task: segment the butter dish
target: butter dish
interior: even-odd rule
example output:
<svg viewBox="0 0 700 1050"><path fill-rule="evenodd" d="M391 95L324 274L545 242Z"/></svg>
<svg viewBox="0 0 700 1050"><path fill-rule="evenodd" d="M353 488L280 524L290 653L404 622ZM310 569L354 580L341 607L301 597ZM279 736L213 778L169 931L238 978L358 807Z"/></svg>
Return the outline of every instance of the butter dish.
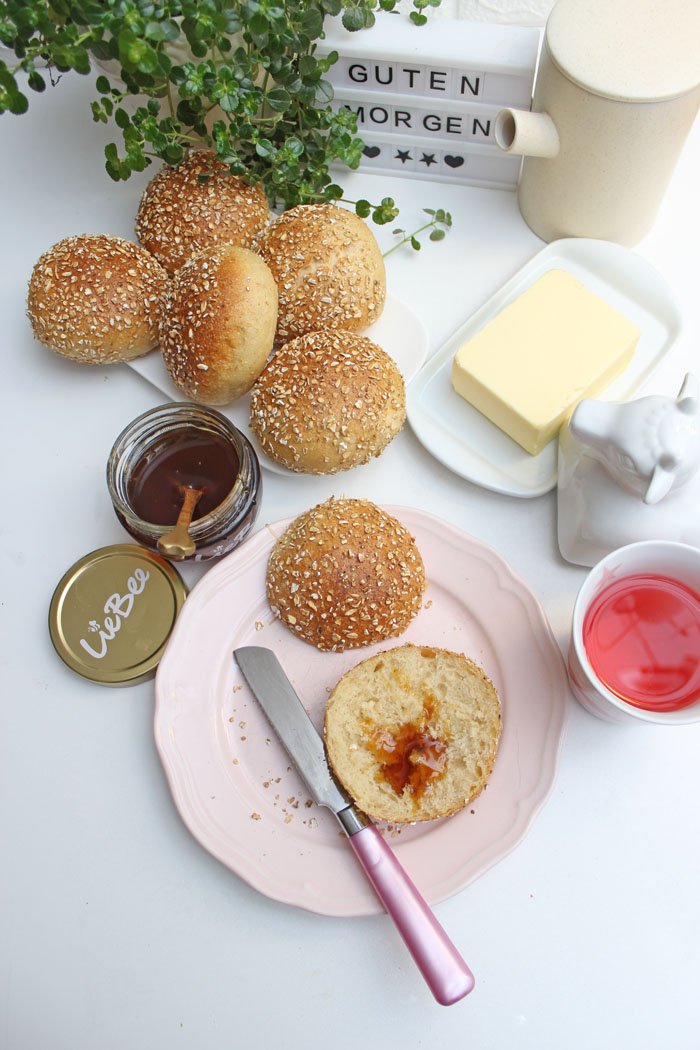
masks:
<svg viewBox="0 0 700 1050"><path fill-rule="evenodd" d="M469 318L465 321L429 359L407 390L407 416L415 435L432 455L457 474L485 488L523 498L538 497L555 487L557 479L557 438L553 439L535 456L527 452L454 391L451 381L453 357L459 348L545 273L555 269L567 271L616 309L639 329L640 337L630 363L600 396L606 400L625 401L649 378L679 336L682 318L674 299L658 272L637 254L612 242L590 239L568 238L554 241L541 250Z"/></svg>

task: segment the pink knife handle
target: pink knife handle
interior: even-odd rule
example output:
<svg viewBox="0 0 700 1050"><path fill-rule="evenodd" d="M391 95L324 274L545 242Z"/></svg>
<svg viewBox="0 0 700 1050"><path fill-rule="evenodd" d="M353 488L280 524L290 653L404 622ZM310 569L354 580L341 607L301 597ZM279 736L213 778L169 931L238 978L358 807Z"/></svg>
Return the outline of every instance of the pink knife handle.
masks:
<svg viewBox="0 0 700 1050"><path fill-rule="evenodd" d="M435 998L441 1005L451 1005L466 996L474 987L474 976L394 854L374 826L370 825L349 836L349 842L382 903L395 924Z"/></svg>

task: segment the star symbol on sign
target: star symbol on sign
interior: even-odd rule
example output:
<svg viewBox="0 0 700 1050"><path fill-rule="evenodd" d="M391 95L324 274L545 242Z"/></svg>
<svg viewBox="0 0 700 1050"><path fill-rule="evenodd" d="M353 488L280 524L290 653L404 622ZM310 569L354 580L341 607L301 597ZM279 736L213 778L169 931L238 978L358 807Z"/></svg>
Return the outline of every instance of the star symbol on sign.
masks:
<svg viewBox="0 0 700 1050"><path fill-rule="evenodd" d="M429 154L423 153L421 158L421 162L425 164L429 167L432 164L436 164L435 155L433 154Z"/></svg>
<svg viewBox="0 0 700 1050"><path fill-rule="evenodd" d="M410 160L411 158L409 150L398 150L395 159L401 160L402 164Z"/></svg>

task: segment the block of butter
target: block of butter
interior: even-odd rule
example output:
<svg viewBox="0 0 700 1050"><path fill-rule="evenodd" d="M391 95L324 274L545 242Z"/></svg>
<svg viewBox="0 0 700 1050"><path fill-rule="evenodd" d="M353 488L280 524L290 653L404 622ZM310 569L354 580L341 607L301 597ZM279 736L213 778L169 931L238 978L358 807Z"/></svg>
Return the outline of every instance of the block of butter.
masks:
<svg viewBox="0 0 700 1050"><path fill-rule="evenodd" d="M629 364L639 337L639 329L567 271L550 269L457 350L452 367L452 385L459 394L531 454L537 454L553 436L582 397L595 397Z"/></svg>

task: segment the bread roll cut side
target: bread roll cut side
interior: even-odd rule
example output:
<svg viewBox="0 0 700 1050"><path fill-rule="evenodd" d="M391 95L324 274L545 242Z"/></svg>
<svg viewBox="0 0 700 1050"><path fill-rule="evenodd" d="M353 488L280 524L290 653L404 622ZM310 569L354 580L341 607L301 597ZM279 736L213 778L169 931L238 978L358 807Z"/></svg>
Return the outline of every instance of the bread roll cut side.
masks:
<svg viewBox="0 0 700 1050"><path fill-rule="evenodd" d="M430 820L451 815L475 799L485 787L494 765L501 729L501 713L498 692L481 668L462 654L445 650L408 644L374 655L352 668L338 683L328 699L325 718L326 748L332 771L361 809L374 818L399 823Z"/></svg>

